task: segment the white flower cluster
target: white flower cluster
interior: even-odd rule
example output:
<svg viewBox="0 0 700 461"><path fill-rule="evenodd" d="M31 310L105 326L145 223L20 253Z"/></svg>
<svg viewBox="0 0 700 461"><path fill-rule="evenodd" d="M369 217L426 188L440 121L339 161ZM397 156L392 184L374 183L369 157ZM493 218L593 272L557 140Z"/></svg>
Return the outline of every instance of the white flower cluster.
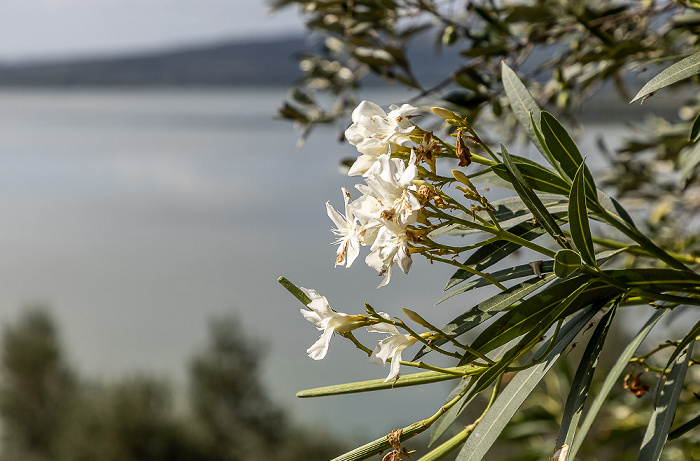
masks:
<svg viewBox="0 0 700 461"><path fill-rule="evenodd" d="M416 187L413 182L417 175L416 156L412 151L407 165L400 159L391 157L392 146L401 145L409 141L408 134L414 129L407 115L418 109L407 104L397 108L393 106L389 114L374 103L363 101L352 113L353 124L344 133L351 144L355 145L361 154L350 169L349 176L362 174L366 183L355 185L362 195L353 202L347 189L342 189L345 202L345 215L340 214L327 202L327 213L336 226L333 232L337 237L335 242L338 246L336 264L350 267L359 254L360 246L370 246L370 253L364 261L385 277L379 288L389 283L394 262L407 274L413 262L409 253L407 226L416 222L422 205L414 193Z"/></svg>
<svg viewBox="0 0 700 461"><path fill-rule="evenodd" d="M311 301L307 305L309 309L300 309L303 316L323 332L320 337L307 351L309 357L315 360L321 360L326 356L331 338L334 332L340 332L351 331L361 326L366 317L337 312L330 307L326 298L314 290L299 287ZM402 351L417 342L417 338L407 334L401 334L395 326L387 323L377 323L365 327L370 332L385 333L390 335L379 342L369 359L370 363L384 366L386 361L391 360L390 372L384 382L398 377ZM386 319L390 318L387 313L380 312L379 315Z"/></svg>

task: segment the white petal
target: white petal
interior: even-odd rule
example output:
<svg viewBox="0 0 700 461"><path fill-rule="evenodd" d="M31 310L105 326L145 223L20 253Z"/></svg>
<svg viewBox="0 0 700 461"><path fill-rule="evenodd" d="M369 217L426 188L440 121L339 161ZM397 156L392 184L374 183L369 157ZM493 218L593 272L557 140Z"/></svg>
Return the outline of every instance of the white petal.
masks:
<svg viewBox="0 0 700 461"><path fill-rule="evenodd" d="M319 360L323 359L326 355L329 347L329 343L332 336L334 332L332 329L325 329L320 338L310 347L307 350L309 357L315 360Z"/></svg>
<svg viewBox="0 0 700 461"><path fill-rule="evenodd" d="M399 375L400 369L400 363L402 358L401 355L401 351L398 351L392 359L390 367L390 372L384 382L394 379Z"/></svg>

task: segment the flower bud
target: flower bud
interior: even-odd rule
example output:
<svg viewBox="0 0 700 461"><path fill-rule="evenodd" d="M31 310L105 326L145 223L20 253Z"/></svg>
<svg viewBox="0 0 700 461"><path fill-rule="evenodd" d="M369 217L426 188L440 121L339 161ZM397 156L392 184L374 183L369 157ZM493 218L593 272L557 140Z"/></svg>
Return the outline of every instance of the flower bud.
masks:
<svg viewBox="0 0 700 461"><path fill-rule="evenodd" d="M461 119L458 115L451 111L447 109L440 107L432 107L431 109L435 114L444 119Z"/></svg>

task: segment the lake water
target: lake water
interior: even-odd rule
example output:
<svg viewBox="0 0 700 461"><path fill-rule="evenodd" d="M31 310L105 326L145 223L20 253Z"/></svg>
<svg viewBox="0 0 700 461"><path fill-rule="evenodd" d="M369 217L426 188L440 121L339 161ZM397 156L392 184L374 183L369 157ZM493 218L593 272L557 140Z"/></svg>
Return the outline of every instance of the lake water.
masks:
<svg viewBox="0 0 700 461"><path fill-rule="evenodd" d="M295 391L317 386L384 377L388 370L367 364L366 357L336 337L325 360L316 363L306 356L305 349L317 339L318 332L299 315L300 304L275 282L279 275L326 295L337 310L362 313L364 301L397 316L403 307L429 312L434 324L448 321L474 302L461 299L433 308L453 270L416 259L410 277L397 272L388 287L377 291L378 275L360 262L351 269L333 269L334 249L324 205L328 199L338 208L343 204L339 187L356 183L338 172L339 159L355 154L353 147L336 143L341 126L318 129L301 149L294 148L298 135L289 123L272 119L284 94L284 89L239 89L227 91L161 90L0 91L0 311L0 321L15 319L22 306L37 302L49 305L60 325L69 356L89 376L111 378L139 370L173 378L184 388L187 360L206 340L206 322L216 314L237 312L250 335L270 344L263 374L274 399L291 410L300 420L359 438L378 435L433 413L451 387L443 384L444 395L419 388L309 401L296 399ZM382 93L374 101L385 105L401 95ZM601 126L590 131L610 133L611 128Z"/></svg>

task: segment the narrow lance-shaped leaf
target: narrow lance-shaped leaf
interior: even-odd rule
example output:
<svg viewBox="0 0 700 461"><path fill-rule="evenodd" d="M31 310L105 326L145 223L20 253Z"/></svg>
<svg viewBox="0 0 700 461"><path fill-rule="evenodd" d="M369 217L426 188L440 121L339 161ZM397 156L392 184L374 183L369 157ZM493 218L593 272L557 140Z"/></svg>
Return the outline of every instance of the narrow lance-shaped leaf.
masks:
<svg viewBox="0 0 700 461"><path fill-rule="evenodd" d="M547 145L553 156L560 164L566 175L573 180L578 169L584 162L579 150L572 138L562 124L552 115L546 111L542 111L541 118L541 129ZM586 168L584 171L586 194L594 205L598 203L597 191L594 180L590 172Z"/></svg>
<svg viewBox="0 0 700 461"><path fill-rule="evenodd" d="M567 445L571 445L585 402L596 366L611 324L620 301L620 297L601 320L592 335L583 354L566 401L559 434L557 441L557 448Z"/></svg>
<svg viewBox="0 0 700 461"><path fill-rule="evenodd" d="M655 312L652 316L636 335L628 344L622 352L613 366L610 370L602 385L591 404L569 450L569 459L574 460L579 449L599 411L603 404L605 399L617 381L624 368L628 365L630 359L638 347L662 316L666 314L669 310L660 310Z"/></svg>
<svg viewBox="0 0 700 461"><path fill-rule="evenodd" d="M554 261L549 261L534 261L530 263L516 266L491 273L491 277L498 282L502 282L533 275L536 275L541 278L544 274L553 272ZM452 291L439 300L436 304L437 305L454 296L470 290L492 285L491 281L481 278L480 279L472 281L457 289ZM539 269L536 272L535 268Z"/></svg>
<svg viewBox="0 0 700 461"><path fill-rule="evenodd" d="M502 311L509 309L517 302L524 297L550 282L554 277L553 273L546 276L529 279L502 292L476 305L447 324L447 325L440 330L447 335L454 337L458 336L468 331ZM416 355L413 360L417 360L431 350L428 346L424 346ZM436 345L444 344L447 340L443 339L434 341Z"/></svg>
<svg viewBox="0 0 700 461"><path fill-rule="evenodd" d="M676 358L672 367L665 381L660 376L659 383L662 388L658 399L656 400L649 424L647 427L637 459L639 461L655 461L659 459L668 436L685 378L694 342L694 340L687 345L686 350Z"/></svg>
<svg viewBox="0 0 700 461"><path fill-rule="evenodd" d="M470 400L465 400L462 404L458 404L453 406L433 425L428 446L433 445L449 428L456 419L466 407L469 404ZM450 402L455 398L469 386L473 385L476 380L473 376L470 380L462 380L451 392L446 399L445 402Z"/></svg>
<svg viewBox="0 0 700 461"><path fill-rule="evenodd" d="M457 461L477 461L482 459L515 413L534 388L554 364L578 333L591 319L595 314L597 307L592 307L578 314L562 327L552 349L542 362L518 373L499 396L469 438L457 457ZM539 356L547 350L548 344L544 344L535 355Z"/></svg>
<svg viewBox="0 0 700 461"><path fill-rule="evenodd" d="M585 289L586 285L584 284L572 292L563 300L539 319L538 321L516 345L511 348L499 361L492 365L484 372L479 376L474 387L470 392L469 398L473 398L478 393L487 388L492 383L518 358L524 354L545 335L547 331L563 314Z"/></svg>
<svg viewBox="0 0 700 461"><path fill-rule="evenodd" d="M499 239L489 244L483 246L479 248L467 258L463 265L478 271L483 271L497 262L500 261L521 248L521 245L503 239ZM529 241L533 240L546 232L544 227L530 221L526 221L507 229L510 233ZM464 269L458 269L452 276L446 285L445 291L472 277L473 273ZM555 225L566 223L567 212L563 212L550 215Z"/></svg>
<svg viewBox="0 0 700 461"><path fill-rule="evenodd" d="M585 162L578 169L574 177L569 198L569 207L570 229L572 239L584 262L592 266L596 266L596 262L587 211L584 178Z"/></svg>
<svg viewBox="0 0 700 461"><path fill-rule="evenodd" d="M505 147L501 144L501 149L506 167L507 167L511 181L516 191L523 201L528 207L538 221L555 240L558 243L565 248L569 247L567 243L562 239L563 235L561 230L551 215L524 178L510 156Z"/></svg>
<svg viewBox="0 0 700 461"><path fill-rule="evenodd" d="M528 182L533 189L544 192L567 196L569 192L569 185L562 179L546 168L538 165L516 162L523 176ZM506 168L503 164L496 164L491 167L494 173L501 178L507 180L509 179Z"/></svg>
<svg viewBox="0 0 700 461"><path fill-rule="evenodd" d="M495 322L484 329L470 346L474 349L484 354L528 332L552 311L563 300L581 285L589 282L590 276L581 275L563 281L547 288L532 296L518 305L517 309L511 309ZM562 316L569 315L593 303L606 302L620 294L621 290L603 283L596 282L588 285L566 310ZM459 364L466 364L475 358L473 354L465 352Z"/></svg>
<svg viewBox="0 0 700 461"><path fill-rule="evenodd" d="M700 51L668 67L653 78L645 85L641 89L630 102L631 103L647 95L672 84L696 74L700 72Z"/></svg>
<svg viewBox="0 0 700 461"><path fill-rule="evenodd" d="M678 345L672 354L664 368L663 373L673 364L676 359L685 349L687 345L697 337L700 333L700 322L699 320L684 338Z"/></svg>
<svg viewBox="0 0 700 461"><path fill-rule="evenodd" d="M304 398L321 397L335 395L339 395L372 391L412 386L460 378L459 373L464 373L469 370L469 367L455 367L447 369L456 374L449 374L431 371L427 372L407 374L402 374L399 380L386 382L382 379L378 379L358 382L348 383L321 387L301 391L297 393L297 397Z"/></svg>
<svg viewBox="0 0 700 461"><path fill-rule="evenodd" d="M513 70L502 60L501 73L503 86L514 114L528 137L549 162L557 169L556 161L552 157L544 144L538 138L534 129L540 124L540 114L541 110L534 99L531 94Z"/></svg>

